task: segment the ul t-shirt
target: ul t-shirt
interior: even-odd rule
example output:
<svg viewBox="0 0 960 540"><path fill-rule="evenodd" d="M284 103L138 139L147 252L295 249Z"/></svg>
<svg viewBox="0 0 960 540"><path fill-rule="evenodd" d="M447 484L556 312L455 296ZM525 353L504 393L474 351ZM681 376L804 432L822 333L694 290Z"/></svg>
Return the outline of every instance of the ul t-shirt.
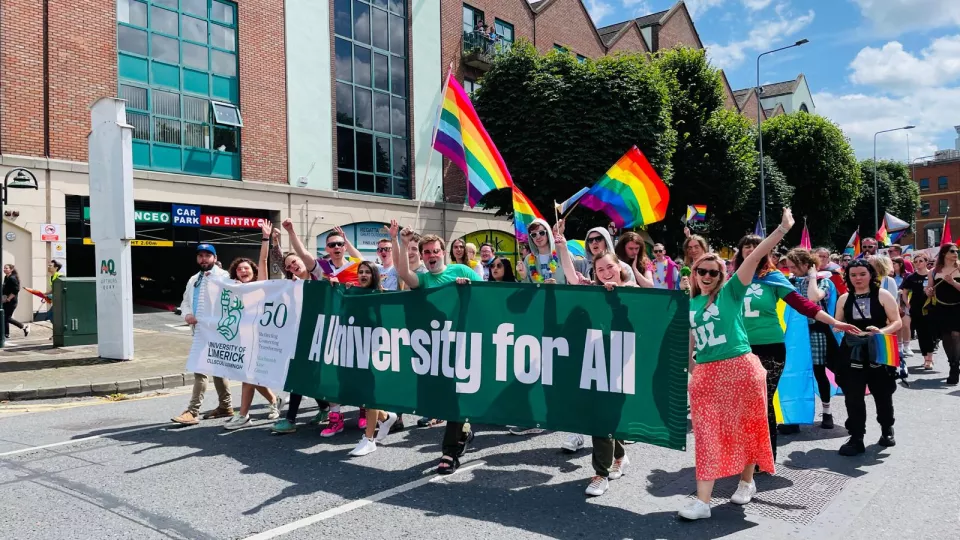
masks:
<svg viewBox="0 0 960 540"><path fill-rule="evenodd" d="M744 323L743 306L747 286L743 285L737 277L733 276L718 293L714 303L707 307L708 296L702 295L693 298L690 303L690 323L697 353L695 361L699 364L706 363L738 357L751 352L750 346Z"/></svg>
<svg viewBox="0 0 960 540"><path fill-rule="evenodd" d="M775 344L784 342L784 332L781 326L777 308L778 301L786 297L791 292L784 287L775 287L758 283L752 283L747 287L743 303L743 310L744 324L748 337L748 342L753 345Z"/></svg>
<svg viewBox="0 0 960 540"><path fill-rule="evenodd" d="M388 269L379 264L377 265L381 279L381 285L384 290L394 291L398 289L398 276L396 266L392 264Z"/></svg>
<svg viewBox="0 0 960 540"><path fill-rule="evenodd" d="M471 268L465 265L459 264L452 264L446 266L442 272L436 273L429 272L417 274L419 284L419 288L425 289L438 287L446 284L455 282L457 278L465 278L474 281L479 281L480 279L477 273Z"/></svg>

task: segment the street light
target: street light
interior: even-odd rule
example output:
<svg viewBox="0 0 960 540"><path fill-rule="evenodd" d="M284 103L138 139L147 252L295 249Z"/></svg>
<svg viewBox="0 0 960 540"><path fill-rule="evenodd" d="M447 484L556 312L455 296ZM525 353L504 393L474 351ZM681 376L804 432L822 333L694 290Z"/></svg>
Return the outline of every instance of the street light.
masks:
<svg viewBox="0 0 960 540"><path fill-rule="evenodd" d="M809 39L802 39L792 44L787 46L761 53L757 58L757 84L756 88L757 96L757 107L758 129L759 145L760 167L760 182L761 224L765 234L766 230L765 203L765 180L763 156L762 141L762 131L761 127L762 115L761 95L763 91L760 81L760 60L763 56L791 48L800 46L809 42Z"/></svg>
<svg viewBox="0 0 960 540"><path fill-rule="evenodd" d="M906 125L908 126L899 127L876 132L874 136L874 153L873 157L874 179L874 212L875 216L874 223L877 223L877 231L879 228L878 197L877 174L877 167L876 144L878 135L884 133L902 130L908 130L913 129L917 126L911 125Z"/></svg>
<svg viewBox="0 0 960 540"><path fill-rule="evenodd" d="M23 189L38 189L38 183L34 174L27 169L23 168L16 168L11 170L5 175L3 183L0 187L0 217L3 214L3 205L8 202L8 188ZM4 312L0 309L0 328L4 327ZM4 238L2 216L0 219L0 238ZM0 347L4 346L5 332L0 334ZM2 249L0 249L0 269L3 265L3 260Z"/></svg>

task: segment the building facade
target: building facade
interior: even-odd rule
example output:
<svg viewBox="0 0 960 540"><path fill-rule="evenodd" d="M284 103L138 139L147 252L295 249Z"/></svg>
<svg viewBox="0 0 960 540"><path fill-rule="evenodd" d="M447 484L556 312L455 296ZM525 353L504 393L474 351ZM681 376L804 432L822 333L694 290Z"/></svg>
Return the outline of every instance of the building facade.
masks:
<svg viewBox="0 0 960 540"><path fill-rule="evenodd" d="M919 248L927 248L939 246L946 220L949 220L951 233L955 242L960 231L960 219L952 217L960 210L960 158L938 159L915 165L911 173L920 190L920 207L915 217L916 225L916 233L914 238L906 237L902 243L912 243ZM952 155L946 152L946 156Z"/></svg>
<svg viewBox="0 0 960 540"><path fill-rule="evenodd" d="M47 262L55 255L66 263L69 276L94 276L94 248L90 242L87 133L90 129L89 107L102 96L118 96L127 101L127 122L132 128L137 240L133 248L135 298L169 305L195 266L193 250L198 242L216 243L225 265L235 256L251 256L259 249L259 220L278 222L289 217L309 248L317 249L319 237L339 225L366 251L391 218L447 239L470 235L475 238L513 232L509 220L439 201L440 160L429 147L441 83L441 0L339 0L321 3L308 0L83 0L69 4L59 0L6 0L0 18L0 175L23 167L39 179L39 190L11 190L4 218L3 262L16 264L24 286L45 290ZM42 241L41 230L46 223L62 230L62 241ZM39 305L24 293L17 316L26 319Z"/></svg>
<svg viewBox="0 0 960 540"><path fill-rule="evenodd" d="M816 110L810 89L804 74L801 73L793 80L767 84L762 86L758 95L757 89L753 87L737 90L734 93L740 112L756 124L758 116L757 101L759 96L761 109L759 113L760 121L782 114L787 114L795 112L807 112L816 115Z"/></svg>

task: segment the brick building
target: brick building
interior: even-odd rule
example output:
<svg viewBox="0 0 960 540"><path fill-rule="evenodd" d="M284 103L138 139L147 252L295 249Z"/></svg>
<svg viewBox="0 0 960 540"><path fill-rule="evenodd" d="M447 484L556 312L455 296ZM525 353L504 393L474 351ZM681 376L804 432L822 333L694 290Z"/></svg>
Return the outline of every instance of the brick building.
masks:
<svg viewBox="0 0 960 540"><path fill-rule="evenodd" d="M939 245L943 231L944 220L949 214L950 228L955 242L960 232L960 217L953 217L960 214L960 159L952 157L924 162L914 167L911 173L913 180L919 184L921 205L916 215L916 238L906 236L901 243L908 244L912 243L918 248L927 248ZM929 242L932 234L933 242Z"/></svg>
<svg viewBox="0 0 960 540"><path fill-rule="evenodd" d="M805 76L801 72L795 80L767 84L762 86L759 94L761 110L759 112L762 121L782 114L800 111L815 114L816 111L811 92ZM733 93L740 111L755 124L757 122L758 112L757 102L758 96L757 89L752 87L738 90Z"/></svg>

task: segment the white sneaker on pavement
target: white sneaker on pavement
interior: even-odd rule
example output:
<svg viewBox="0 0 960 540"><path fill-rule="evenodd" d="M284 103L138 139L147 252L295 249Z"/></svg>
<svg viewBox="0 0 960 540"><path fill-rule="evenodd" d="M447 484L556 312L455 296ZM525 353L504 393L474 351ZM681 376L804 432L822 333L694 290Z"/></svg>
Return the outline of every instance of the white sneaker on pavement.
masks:
<svg viewBox="0 0 960 540"><path fill-rule="evenodd" d="M224 424L224 428L227 430L235 430L240 428L250 423L250 416L248 415L244 416L237 412L233 417Z"/></svg>
<svg viewBox="0 0 960 540"><path fill-rule="evenodd" d="M277 397L276 402L269 405L269 412L267 418L270 420L275 420L280 417L283 404L283 397L278 394Z"/></svg>
<svg viewBox="0 0 960 540"><path fill-rule="evenodd" d="M623 458L614 461L613 465L610 469L608 478L611 480L615 480L621 478L625 473L625 468L630 462L628 456L625 455Z"/></svg>
<svg viewBox="0 0 960 540"><path fill-rule="evenodd" d="M696 499L678 513L679 517L688 520L693 520L706 519L711 517L711 509L710 505L698 499Z"/></svg>
<svg viewBox="0 0 960 540"><path fill-rule="evenodd" d="M375 441L364 436L362 436L360 441L354 449L348 453L349 455L358 457L367 455L377 450Z"/></svg>
<svg viewBox="0 0 960 540"><path fill-rule="evenodd" d="M378 421L378 427L379 431L376 435L376 442L383 442L389 434L392 427L398 419L397 413L387 412L387 419L382 421Z"/></svg>
<svg viewBox="0 0 960 540"><path fill-rule="evenodd" d="M755 482L747 483L741 480L736 491L730 500L736 504L743 505L749 503L757 491Z"/></svg>
<svg viewBox="0 0 960 540"><path fill-rule="evenodd" d="M562 450L569 453L575 453L583 448L585 443L583 436L578 434L569 434L566 439L561 445Z"/></svg>
<svg viewBox="0 0 960 540"><path fill-rule="evenodd" d="M598 496L603 495L609 486L609 482L607 478L598 476L594 476L585 491L586 495L593 496Z"/></svg>

